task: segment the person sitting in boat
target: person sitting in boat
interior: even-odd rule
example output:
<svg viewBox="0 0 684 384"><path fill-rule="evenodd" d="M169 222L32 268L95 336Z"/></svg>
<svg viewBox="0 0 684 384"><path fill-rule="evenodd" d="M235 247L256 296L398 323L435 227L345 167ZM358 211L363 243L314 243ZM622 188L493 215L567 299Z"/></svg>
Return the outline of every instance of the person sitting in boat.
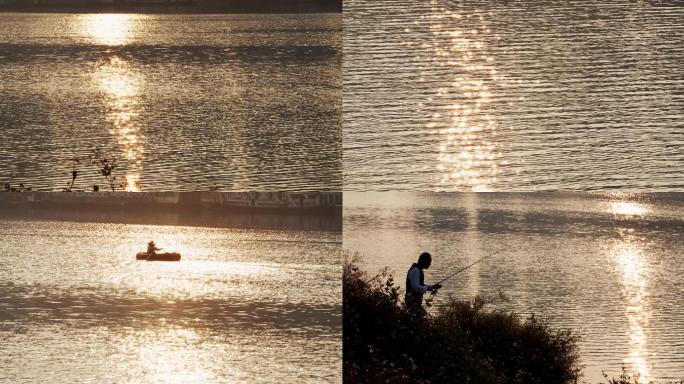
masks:
<svg viewBox="0 0 684 384"><path fill-rule="evenodd" d="M154 255L156 252L157 251L161 250L161 248L157 248L153 240L148 243L147 252L147 254L150 255Z"/></svg>

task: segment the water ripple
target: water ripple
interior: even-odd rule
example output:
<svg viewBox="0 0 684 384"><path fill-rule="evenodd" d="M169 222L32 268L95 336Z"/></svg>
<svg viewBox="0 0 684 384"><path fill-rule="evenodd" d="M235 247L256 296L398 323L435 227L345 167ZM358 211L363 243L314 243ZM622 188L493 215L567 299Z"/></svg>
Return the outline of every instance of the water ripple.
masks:
<svg viewBox="0 0 684 384"><path fill-rule="evenodd" d="M122 184L124 189L153 191L234 190L341 190L341 18L337 15L106 15L15 14L11 13L0 16L0 79L0 129L4 149L0 154L0 181L26 185L35 189L58 190L66 187L73 170L80 172L73 189L108 188L108 183L88 161L93 149L98 147L102 158L117 158L116 185Z"/></svg>
<svg viewBox="0 0 684 384"><path fill-rule="evenodd" d="M681 24L684 8L615 1L597 3L548 1L529 3L452 2L437 0L426 2L351 1L345 4L344 129L344 184L346 190L492 190L515 191L546 190L681 190L684 184L684 99L681 91L684 87L684 36Z"/></svg>

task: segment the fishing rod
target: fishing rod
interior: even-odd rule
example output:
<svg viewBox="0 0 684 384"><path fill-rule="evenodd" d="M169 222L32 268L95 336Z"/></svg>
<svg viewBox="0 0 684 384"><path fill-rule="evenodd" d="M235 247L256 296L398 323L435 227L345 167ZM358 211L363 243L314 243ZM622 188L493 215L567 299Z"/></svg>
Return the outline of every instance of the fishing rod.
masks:
<svg viewBox="0 0 684 384"><path fill-rule="evenodd" d="M488 255L478 260L467 266L462 268L456 272L444 279L435 284L435 285L440 284L450 279L456 275L477 264L484 260L494 256L495 255L503 251L504 251L504 249L500 249L495 252Z"/></svg>

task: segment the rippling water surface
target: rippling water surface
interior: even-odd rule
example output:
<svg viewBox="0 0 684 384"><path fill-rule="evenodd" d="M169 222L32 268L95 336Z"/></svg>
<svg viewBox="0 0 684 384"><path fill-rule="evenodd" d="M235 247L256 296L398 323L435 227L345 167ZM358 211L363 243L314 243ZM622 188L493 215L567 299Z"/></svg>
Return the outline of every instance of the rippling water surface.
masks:
<svg viewBox="0 0 684 384"><path fill-rule="evenodd" d="M341 381L340 232L243 230L139 225L0 220L0 335L3 365L0 381L25 383L54 382L100 383L104 381L122 383L268 383L332 382ZM154 239L161 248L182 253L183 259L177 263L135 261L135 253L142 250L149 239Z"/></svg>
<svg viewBox="0 0 684 384"><path fill-rule="evenodd" d="M100 158L118 158L117 181L128 190L206 190L212 188L229 190L340 190L341 184L341 15L326 14L306 15L146 15L124 14L34 14L0 13L0 135L3 149L0 153L0 181L47 189L64 188L74 167L81 172L74 187L84 189L107 183L87 160L94 148L99 148Z"/></svg>
<svg viewBox="0 0 684 384"><path fill-rule="evenodd" d="M353 0L345 2L344 123L344 185L346 190L494 190L517 191L546 190L623 190L676 191L684 188L684 17L684 8L678 2L640 1L541 1L529 2Z"/></svg>
<svg viewBox="0 0 684 384"><path fill-rule="evenodd" d="M617 377L623 364L630 373L640 373L641 378L665 381L684 379L684 285L681 277L684 273L684 194L471 194L345 193L344 248L361 253L363 267L371 273L389 265L403 291L406 271L424 250L433 253L433 265L426 272L426 283L435 282L497 250L504 251L476 265L447 282L436 298L436 306L450 297L467 298L478 294L496 299L501 291L509 300L496 302L497 307L525 314L534 313L546 318L556 327L573 329L581 335L580 349L585 381L596 382L602 379L601 371Z"/></svg>

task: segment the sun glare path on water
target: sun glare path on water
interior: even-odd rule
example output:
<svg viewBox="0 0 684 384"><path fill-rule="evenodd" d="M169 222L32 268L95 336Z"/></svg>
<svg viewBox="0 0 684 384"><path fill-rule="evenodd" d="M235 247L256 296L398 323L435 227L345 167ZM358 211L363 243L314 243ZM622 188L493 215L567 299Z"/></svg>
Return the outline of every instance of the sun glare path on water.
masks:
<svg viewBox="0 0 684 384"><path fill-rule="evenodd" d="M143 142L144 138L140 131L139 118L143 109L140 99L142 77L133 72L127 62L117 57L113 57L107 62L97 67L94 77L102 93L106 109L106 118L111 123L110 131L116 138L127 164L126 173L122 182L124 191L140 191L140 173L142 169L142 160L144 152Z"/></svg>
<svg viewBox="0 0 684 384"><path fill-rule="evenodd" d="M650 365L648 361L650 354L648 347L648 337L647 330L651 315L649 307L649 268L646 254L635 235L629 231L622 231L620 240L617 240L613 247L614 255L617 266L622 276L623 293L626 299L625 314L629 323L629 355L622 361L638 373L641 379L646 381L650 380Z"/></svg>
<svg viewBox="0 0 684 384"><path fill-rule="evenodd" d="M144 16L129 14L89 14L82 16L82 33L93 40L95 43L107 45L123 45L129 42L132 34L132 29L136 26L136 20Z"/></svg>
<svg viewBox="0 0 684 384"><path fill-rule="evenodd" d="M629 326L629 353L623 360L626 366L638 373L640 379L648 381L650 377L650 365L648 361L651 354L648 348L648 330L651 313L649 306L650 269L648 263L648 255L644 247L643 240L633 228L618 228L619 237L615 241L612 247L612 252L617 269L621 276L622 291L626 301L625 313ZM637 196L632 196L618 193L608 195L612 199L608 203L606 210L619 218L628 218L639 219L650 211L646 204L628 200Z"/></svg>
<svg viewBox="0 0 684 384"><path fill-rule="evenodd" d="M107 113L107 120L111 122L110 132L115 135L126 162L125 174L119 182L125 191L140 191L140 176L143 153L143 139L138 121L142 108L140 97L142 77L134 74L129 65L126 61L116 56L112 56L105 62L97 66L94 75L96 82L102 93ZM81 33L97 44L116 46L124 45L131 42L136 27L143 15L123 14L90 14L82 16L81 24L82 28Z"/></svg>
<svg viewBox="0 0 684 384"><path fill-rule="evenodd" d="M648 209L642 204L631 202L613 202L610 206L610 211L615 214L633 216L642 216L648 212Z"/></svg>
<svg viewBox="0 0 684 384"><path fill-rule="evenodd" d="M491 106L492 87L501 79L493 59L487 52L487 47L479 35L491 31L481 15L476 29L464 28L461 19L465 16L440 7L433 1L433 8L431 14L422 18L428 23L434 39L424 46L429 50L433 65L446 66L453 75L447 79L436 89L434 98L450 100L445 108L432 114L431 121L425 125L439 138L437 166L441 185L448 190L493 191L501 166L507 165L501 160L497 140L495 119L487 111Z"/></svg>

